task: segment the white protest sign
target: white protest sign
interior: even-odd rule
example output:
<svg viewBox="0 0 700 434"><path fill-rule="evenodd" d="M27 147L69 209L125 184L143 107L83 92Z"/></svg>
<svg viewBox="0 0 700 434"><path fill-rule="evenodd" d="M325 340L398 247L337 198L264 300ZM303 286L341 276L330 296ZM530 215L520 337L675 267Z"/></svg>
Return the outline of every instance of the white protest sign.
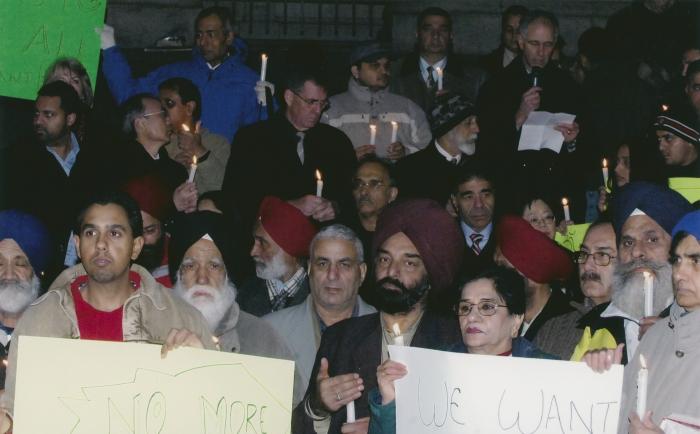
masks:
<svg viewBox="0 0 700 434"><path fill-rule="evenodd" d="M164 360L160 355L160 346L147 344L76 340L20 336L14 415L14 434L50 433L55 434L135 434L176 433L200 434L259 433L290 433L294 362L191 348L178 348L168 353Z"/></svg>
<svg viewBox="0 0 700 434"><path fill-rule="evenodd" d="M523 434L613 434L617 432L623 373L622 366L617 365L603 375L595 373L583 363L496 356L484 356L445 352L417 348L389 346L391 359L406 364L408 371L407 376L396 382L396 403L397 433L404 434L442 433L449 434L495 434L500 433Z"/></svg>

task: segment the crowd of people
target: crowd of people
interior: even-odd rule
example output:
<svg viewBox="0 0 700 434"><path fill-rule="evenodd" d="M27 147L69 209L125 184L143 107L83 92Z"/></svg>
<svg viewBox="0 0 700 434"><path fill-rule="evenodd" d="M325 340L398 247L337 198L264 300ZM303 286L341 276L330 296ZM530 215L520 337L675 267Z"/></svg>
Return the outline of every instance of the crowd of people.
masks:
<svg viewBox="0 0 700 434"><path fill-rule="evenodd" d="M625 366L619 433L660 433L663 420L672 413L700 419L700 214L694 201L669 187L677 177L700 186L700 38L696 10L675 0L638 0L611 16L606 27L592 27L581 34L575 59L565 56L557 18L550 12L512 5L503 11L500 47L472 63L452 51L453 18L444 8L428 7L416 17L416 50L398 59L381 41L357 43L350 54L347 91L331 96L325 66L301 62L286 64L280 83L268 82L246 64L247 44L233 33L230 11L218 6L203 9L194 22L196 43L190 60L165 65L137 78L109 26L101 30L101 71L119 108L119 129L96 114L90 77L77 59L60 58L50 67L34 101L33 131L23 140L2 149L0 235L0 354L7 360L1 404L6 421L12 419L17 371L17 337L25 335L161 344L165 353L183 345L295 361L292 433L396 433L395 381L408 374L405 366L389 358L388 345L398 337L408 346L463 353L579 361L600 372L619 362ZM561 143L560 149L520 150L524 130L535 112L568 113L575 120L548 126ZM638 415L634 406L641 351L649 361L648 412ZM590 223L580 245L569 251L554 240L575 223ZM345 405L353 402L357 418L349 420ZM653 284L653 297L645 302L645 288Z"/></svg>

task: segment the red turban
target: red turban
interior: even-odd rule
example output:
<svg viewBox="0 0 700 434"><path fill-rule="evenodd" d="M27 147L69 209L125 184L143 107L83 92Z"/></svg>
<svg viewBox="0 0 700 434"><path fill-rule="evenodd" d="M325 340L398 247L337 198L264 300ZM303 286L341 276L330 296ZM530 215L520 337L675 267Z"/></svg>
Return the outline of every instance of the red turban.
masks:
<svg viewBox="0 0 700 434"><path fill-rule="evenodd" d="M404 233L416 247L426 267L432 288L439 291L449 288L457 274L461 264L465 248L464 239L462 232L453 217L435 201L427 199L414 199L400 202L388 207L381 213L377 223L373 241L373 254L390 237L400 232Z"/></svg>
<svg viewBox="0 0 700 434"><path fill-rule="evenodd" d="M123 190L133 198L137 203L141 211L146 212L163 223L173 210L172 197L174 192L169 188L164 180L160 176L150 174L132 178L124 185Z"/></svg>
<svg viewBox="0 0 700 434"><path fill-rule="evenodd" d="M498 225L497 232L498 244L502 253L513 266L528 279L541 284L564 280L573 272L573 264L566 252L545 234L535 229L526 221L520 217L510 216L505 216Z"/></svg>
<svg viewBox="0 0 700 434"><path fill-rule="evenodd" d="M307 257L309 254L309 245L317 230L310 220L298 209L292 205L276 197L270 196L266 196L261 203L258 214L258 218L265 230L276 243L289 255L295 257Z"/></svg>

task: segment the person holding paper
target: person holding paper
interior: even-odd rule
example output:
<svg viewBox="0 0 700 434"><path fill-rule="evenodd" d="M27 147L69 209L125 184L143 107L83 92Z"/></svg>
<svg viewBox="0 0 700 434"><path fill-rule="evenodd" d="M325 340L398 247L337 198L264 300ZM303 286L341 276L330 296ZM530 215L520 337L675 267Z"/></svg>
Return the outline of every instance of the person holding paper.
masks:
<svg viewBox="0 0 700 434"><path fill-rule="evenodd" d="M526 306L525 281L518 272L504 267L493 267L481 273L462 286L460 299L454 308L459 320L462 339L458 344L447 347L448 351L473 354L548 359L558 358L540 350L518 333L523 321ZM371 413L369 434L395 434L395 396L394 381L403 377L407 372L406 367L398 362L386 359L377 369L377 379L378 387L370 392L370 409Z"/></svg>
<svg viewBox="0 0 700 434"><path fill-rule="evenodd" d="M376 369L388 356L387 346L400 337L406 345L433 349L460 341L459 329L455 316L443 316L439 309L452 302L453 281L457 274L464 248L463 238L455 221L441 205L429 200L406 200L389 207L380 215L374 240L375 278L379 313L345 320L330 327L323 334L304 402L295 410L292 433L301 434L353 432L366 433L369 414L367 392L376 386ZM354 401L357 419L355 423L346 423L345 405Z"/></svg>
<svg viewBox="0 0 700 434"><path fill-rule="evenodd" d="M94 197L78 214L75 231L75 241L82 263L65 270L54 282L47 293L25 311L15 330L15 339L23 335L132 342L156 343L162 345L163 356L181 345L214 349L214 342L203 317L197 310L177 297L173 293L156 282L146 269L133 263L143 247L143 225L138 205L125 193L107 192ZM18 345L11 345L5 393L0 402L2 409L12 416L17 364Z"/></svg>
<svg viewBox="0 0 700 434"><path fill-rule="evenodd" d="M350 57L351 71L347 92L330 97L330 107L322 114L322 122L337 128L344 132L352 142L358 159L373 153L379 157L395 161L428 145L431 139L428 122L422 109L408 98L389 91L390 73L390 49L377 42L371 41L358 44L353 50ZM375 143L371 142L370 125L375 125Z"/></svg>

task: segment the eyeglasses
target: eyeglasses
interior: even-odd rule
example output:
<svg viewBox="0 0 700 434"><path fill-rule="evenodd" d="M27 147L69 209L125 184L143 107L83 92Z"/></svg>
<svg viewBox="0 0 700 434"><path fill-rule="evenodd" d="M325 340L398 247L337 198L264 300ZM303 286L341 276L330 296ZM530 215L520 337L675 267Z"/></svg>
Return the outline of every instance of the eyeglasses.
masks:
<svg viewBox="0 0 700 434"><path fill-rule="evenodd" d="M550 215L546 215L541 218L535 217L531 217L528 221L531 225L536 226L541 226L548 225L554 223L555 219L554 215L548 214Z"/></svg>
<svg viewBox="0 0 700 434"><path fill-rule="evenodd" d="M596 265L602 266L606 266L610 264L612 260L616 258L616 257L603 252L590 253L583 251L578 251L573 254L575 263L582 265L586 263L589 257L593 257L593 260Z"/></svg>
<svg viewBox="0 0 700 434"><path fill-rule="evenodd" d="M354 190L359 190L363 188L367 188L370 190L375 190L379 188L384 185L383 181L375 179L368 181L364 181L360 179L354 179L352 185Z"/></svg>
<svg viewBox="0 0 700 434"><path fill-rule="evenodd" d="M302 96L298 93L290 89L291 92L305 103L310 106L318 106L322 111L325 110L330 107L330 102L326 99L322 100L312 99L308 99Z"/></svg>
<svg viewBox="0 0 700 434"><path fill-rule="evenodd" d="M459 316L466 316L470 314L475 305L480 315L485 316L492 316L496 314L498 307L508 307L505 305L501 305L494 302L485 300L475 304L469 302L462 299L458 304L454 306L455 313Z"/></svg>
<svg viewBox="0 0 700 434"><path fill-rule="evenodd" d="M142 116L142 117L147 118L151 116L158 115L159 115L164 118L166 117L166 113L165 110L162 109L162 110L154 112L144 113Z"/></svg>

